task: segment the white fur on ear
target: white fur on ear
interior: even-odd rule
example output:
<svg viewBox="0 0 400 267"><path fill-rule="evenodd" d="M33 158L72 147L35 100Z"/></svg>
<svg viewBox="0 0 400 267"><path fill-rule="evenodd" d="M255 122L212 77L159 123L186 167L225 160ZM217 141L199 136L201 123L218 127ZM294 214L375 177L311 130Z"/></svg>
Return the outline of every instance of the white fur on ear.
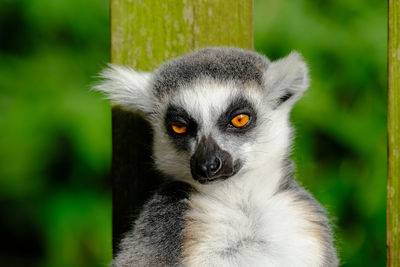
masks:
<svg viewBox="0 0 400 267"><path fill-rule="evenodd" d="M274 62L269 65L265 74L265 84L267 88L267 94L268 100L272 102L275 107L290 107L301 97L303 93L309 86L310 80L308 74L308 68L301 55L297 52L293 51L286 57Z"/></svg>
<svg viewBox="0 0 400 267"><path fill-rule="evenodd" d="M151 113L155 104L155 97L151 89L151 73L147 72L136 71L128 67L126 67L110 64L108 68L104 69L100 74L100 77L104 79L103 81L93 87L94 89L105 93L108 99L111 99L112 103L120 106L124 109L130 111L140 111L146 113Z"/></svg>

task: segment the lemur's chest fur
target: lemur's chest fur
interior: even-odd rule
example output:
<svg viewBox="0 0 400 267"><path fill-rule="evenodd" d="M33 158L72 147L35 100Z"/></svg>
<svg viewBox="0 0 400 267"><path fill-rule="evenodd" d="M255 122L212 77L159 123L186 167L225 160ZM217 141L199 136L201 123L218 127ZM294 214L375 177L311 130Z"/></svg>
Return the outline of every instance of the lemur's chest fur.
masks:
<svg viewBox="0 0 400 267"><path fill-rule="evenodd" d="M327 231L327 223L321 215L322 209L309 194L292 181L287 181L291 184L282 190L278 188L248 187L230 184L216 192L194 193L190 196L189 207L185 217L186 223L182 233L183 239L182 259L185 266L297 266L327 266L325 243L329 237Z"/></svg>
<svg viewBox="0 0 400 267"><path fill-rule="evenodd" d="M126 267L131 266L150 266L154 267L169 266L244 266L303 267L334 267L338 265L329 225L322 207L313 199L311 195L292 180L286 178L273 181L272 176L265 180L270 187L262 183L255 187L226 182L225 186L218 186L218 190L193 190L189 185L177 182L169 184L152 198L145 206L133 228L121 242L119 252L112 266Z"/></svg>

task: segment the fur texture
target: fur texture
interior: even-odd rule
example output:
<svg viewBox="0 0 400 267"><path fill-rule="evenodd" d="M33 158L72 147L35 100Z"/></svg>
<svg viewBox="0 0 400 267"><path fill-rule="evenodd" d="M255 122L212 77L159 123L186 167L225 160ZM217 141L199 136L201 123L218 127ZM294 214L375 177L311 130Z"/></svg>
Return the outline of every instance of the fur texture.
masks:
<svg viewBox="0 0 400 267"><path fill-rule="evenodd" d="M125 67L112 66L103 72L104 81L95 88L106 93L113 102L129 110L142 112L151 123L154 130L154 155L156 168L176 181L159 192L144 208L133 228L121 243L121 250L113 262L114 266L292 266L300 267L339 266L329 222L321 205L292 178L293 165L288 158L291 148L292 130L289 120L291 108L309 86L308 68L297 51L282 59L274 62L259 54L234 48L206 48L175 59L163 65L153 73L141 73ZM247 116L248 122L242 127L232 126L232 119L239 114ZM183 134L176 134L171 130L173 125L185 126L187 131Z"/></svg>

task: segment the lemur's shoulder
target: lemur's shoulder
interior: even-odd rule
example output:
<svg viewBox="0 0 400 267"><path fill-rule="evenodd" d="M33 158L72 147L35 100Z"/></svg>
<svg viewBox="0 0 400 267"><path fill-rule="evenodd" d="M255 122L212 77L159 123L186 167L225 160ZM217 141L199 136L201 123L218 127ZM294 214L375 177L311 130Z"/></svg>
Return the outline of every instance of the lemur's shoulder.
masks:
<svg viewBox="0 0 400 267"><path fill-rule="evenodd" d="M162 187L151 199L144 207L134 225L133 229L129 231L121 242L119 248L119 252L113 262L113 266L123 267L124 266L179 266L182 242L181 234L184 227L184 214L188 208L188 199L189 195L192 190L191 186L183 182L169 182Z"/></svg>
<svg viewBox="0 0 400 267"><path fill-rule="evenodd" d="M339 261L336 254L336 250L334 246L333 232L331 226L331 224L325 209L323 207L314 197L310 192L303 187L292 177L285 177L281 182L275 195L283 194L290 197L292 200L294 205L298 208L303 211L303 217L310 223L309 228L310 236L315 235L320 244L321 258L323 262L323 266L339 266Z"/></svg>

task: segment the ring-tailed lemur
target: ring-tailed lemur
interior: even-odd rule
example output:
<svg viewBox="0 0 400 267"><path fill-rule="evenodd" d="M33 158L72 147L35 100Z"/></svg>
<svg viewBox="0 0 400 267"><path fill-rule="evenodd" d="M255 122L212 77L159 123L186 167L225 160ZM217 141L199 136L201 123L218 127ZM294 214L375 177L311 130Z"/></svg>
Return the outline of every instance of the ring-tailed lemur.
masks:
<svg viewBox="0 0 400 267"><path fill-rule="evenodd" d="M309 86L308 70L300 55L295 52L280 60L273 62L259 54L234 48L220 48L208 48L171 60L152 73L139 72L126 67L112 65L101 74L105 80L95 88L105 92L112 101L128 110L141 112L150 122L154 131L154 154L156 167L171 179L144 207L132 230L126 234L120 245L120 250L113 262L114 266L264 266L296 267L339 266L329 223L324 210L318 202L292 178L292 163L288 158L291 148L292 130L289 120L289 115L293 105Z"/></svg>

